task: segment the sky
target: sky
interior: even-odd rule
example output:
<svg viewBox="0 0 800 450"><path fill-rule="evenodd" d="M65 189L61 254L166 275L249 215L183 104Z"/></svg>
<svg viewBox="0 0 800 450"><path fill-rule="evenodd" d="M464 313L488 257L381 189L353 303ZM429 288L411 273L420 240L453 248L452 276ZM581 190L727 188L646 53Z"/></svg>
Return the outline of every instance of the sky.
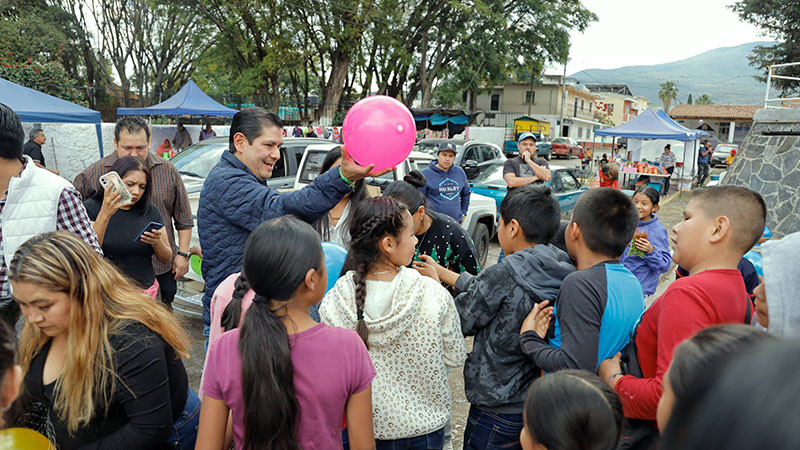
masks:
<svg viewBox="0 0 800 450"><path fill-rule="evenodd" d="M566 74L572 74L585 69L610 69L633 65L651 65L681 60L712 49L771 39L760 34L759 30L753 26L739 21L738 16L726 7L735 0L583 0L583 5L598 16L598 21L594 22L582 33L575 31L571 35L572 45ZM554 64L547 72L562 73L563 66Z"/></svg>

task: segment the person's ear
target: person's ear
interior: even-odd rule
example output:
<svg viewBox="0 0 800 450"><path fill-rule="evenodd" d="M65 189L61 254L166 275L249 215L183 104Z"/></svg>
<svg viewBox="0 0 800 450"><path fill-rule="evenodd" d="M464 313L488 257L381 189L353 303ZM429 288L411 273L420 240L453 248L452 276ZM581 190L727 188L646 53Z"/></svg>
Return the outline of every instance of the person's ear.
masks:
<svg viewBox="0 0 800 450"><path fill-rule="evenodd" d="M240 132L236 132L233 137L234 147L237 152L243 152L246 146L249 142L246 136Z"/></svg>
<svg viewBox="0 0 800 450"><path fill-rule="evenodd" d="M513 239L514 238L522 231L521 227L517 219L512 219L508 224L508 231L509 237Z"/></svg>
<svg viewBox="0 0 800 450"><path fill-rule="evenodd" d="M387 256L392 256L395 250L395 245L394 238L389 235L385 235L379 242L379 247L382 252Z"/></svg>
<svg viewBox="0 0 800 450"><path fill-rule="evenodd" d="M660 208L660 205L654 205L654 207L652 211L652 214L654 214L658 212Z"/></svg>
<svg viewBox="0 0 800 450"><path fill-rule="evenodd" d="M579 227L576 222L570 222L565 231L565 240L570 241L576 241L580 238L581 234Z"/></svg>
<svg viewBox="0 0 800 450"><path fill-rule="evenodd" d="M424 205L421 205L414 214L417 215L420 219L424 218L425 214L426 214L426 210Z"/></svg>
<svg viewBox="0 0 800 450"><path fill-rule="evenodd" d="M312 268L308 270L304 278L304 286L310 291L314 291L316 286L319 281L319 275L318 271Z"/></svg>
<svg viewBox="0 0 800 450"><path fill-rule="evenodd" d="M2 389L0 389L0 407L3 411L7 410L19 395L24 377L21 366L15 365L8 369L7 369L2 382Z"/></svg>
<svg viewBox="0 0 800 450"><path fill-rule="evenodd" d="M726 216L718 216L713 222L713 229L710 237L708 242L716 244L726 238L730 232L730 219Z"/></svg>

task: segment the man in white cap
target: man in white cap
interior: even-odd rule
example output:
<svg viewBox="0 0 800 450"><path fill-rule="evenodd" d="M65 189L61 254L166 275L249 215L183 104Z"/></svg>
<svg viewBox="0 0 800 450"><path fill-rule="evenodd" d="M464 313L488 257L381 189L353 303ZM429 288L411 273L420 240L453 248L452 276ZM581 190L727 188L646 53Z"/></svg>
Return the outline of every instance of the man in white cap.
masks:
<svg viewBox="0 0 800 450"><path fill-rule="evenodd" d="M530 132L525 132L520 134L518 141L519 156L508 160L504 163L503 177L507 184L509 190L530 184L539 181L545 182L550 180L551 176L551 172L547 161L543 159L535 157L536 147L536 138L534 134Z"/></svg>

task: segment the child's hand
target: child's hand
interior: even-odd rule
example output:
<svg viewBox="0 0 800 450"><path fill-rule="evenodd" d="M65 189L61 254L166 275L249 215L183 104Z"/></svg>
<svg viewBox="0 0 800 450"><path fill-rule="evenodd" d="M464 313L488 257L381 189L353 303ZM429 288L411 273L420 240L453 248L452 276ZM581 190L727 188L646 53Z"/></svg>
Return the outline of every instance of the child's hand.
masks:
<svg viewBox="0 0 800 450"><path fill-rule="evenodd" d="M634 243L636 248L644 252L645 253L649 253L653 251L654 249L653 245L650 242L647 238L641 237L643 238L640 238L636 239Z"/></svg>
<svg viewBox="0 0 800 450"><path fill-rule="evenodd" d="M540 303L536 303L531 311L523 322L520 332L522 334L528 331L533 331L543 339L545 338L552 318L553 307L548 307L549 300L546 300Z"/></svg>
<svg viewBox="0 0 800 450"><path fill-rule="evenodd" d="M420 256L421 261L413 261L412 264L415 269L421 274L428 277L433 279L438 282L441 282L438 273L437 266L441 267L434 260L425 254Z"/></svg>

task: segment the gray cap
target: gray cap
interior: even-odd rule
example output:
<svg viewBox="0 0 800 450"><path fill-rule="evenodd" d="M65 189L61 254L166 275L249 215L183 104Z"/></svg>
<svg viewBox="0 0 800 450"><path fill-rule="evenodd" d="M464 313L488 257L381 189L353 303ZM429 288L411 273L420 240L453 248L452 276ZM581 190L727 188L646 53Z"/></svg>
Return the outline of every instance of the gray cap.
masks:
<svg viewBox="0 0 800 450"><path fill-rule="evenodd" d="M439 144L437 153L444 151L450 151L454 153L457 153L455 144L451 142L443 142Z"/></svg>

